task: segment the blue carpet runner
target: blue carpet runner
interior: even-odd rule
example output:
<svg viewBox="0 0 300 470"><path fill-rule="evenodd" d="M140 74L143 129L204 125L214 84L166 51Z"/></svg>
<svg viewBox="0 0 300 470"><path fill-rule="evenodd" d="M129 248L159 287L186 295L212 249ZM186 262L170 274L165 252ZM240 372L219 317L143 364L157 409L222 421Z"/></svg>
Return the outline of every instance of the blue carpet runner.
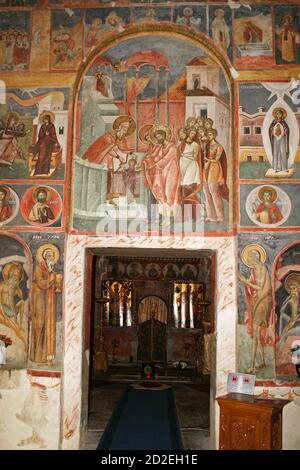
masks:
<svg viewBox="0 0 300 470"><path fill-rule="evenodd" d="M183 450L181 435L176 410L172 388L161 390L137 390L128 386L116 407L109 421L96 450Z"/></svg>

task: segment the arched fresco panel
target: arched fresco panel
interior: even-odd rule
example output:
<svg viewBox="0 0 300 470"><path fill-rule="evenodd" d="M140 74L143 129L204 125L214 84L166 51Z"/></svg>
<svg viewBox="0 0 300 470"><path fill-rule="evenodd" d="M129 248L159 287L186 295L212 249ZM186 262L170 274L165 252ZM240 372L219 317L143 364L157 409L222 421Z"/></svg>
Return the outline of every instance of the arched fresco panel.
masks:
<svg viewBox="0 0 300 470"><path fill-rule="evenodd" d="M160 34L127 39L99 54L87 70L82 79L77 105L75 145L75 169L73 203L73 227L77 230L101 235L105 233L152 232L163 231L181 233L185 221L184 232L226 232L229 228L230 112L230 95L224 74L220 66L207 52L186 40Z"/></svg>

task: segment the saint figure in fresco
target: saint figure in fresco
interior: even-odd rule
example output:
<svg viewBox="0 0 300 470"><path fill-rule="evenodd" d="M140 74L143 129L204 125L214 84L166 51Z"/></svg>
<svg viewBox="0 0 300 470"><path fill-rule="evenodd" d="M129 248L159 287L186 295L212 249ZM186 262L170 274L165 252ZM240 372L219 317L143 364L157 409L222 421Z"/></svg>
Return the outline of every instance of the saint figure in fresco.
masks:
<svg viewBox="0 0 300 470"><path fill-rule="evenodd" d="M280 50L282 59L288 62L295 62L295 55L297 50L297 46L299 46L299 35L296 30L293 24L293 19L291 14L285 14L282 19L282 25L277 29L278 41L278 46Z"/></svg>
<svg viewBox="0 0 300 470"><path fill-rule="evenodd" d="M248 304L245 313L244 321L247 327L248 332L252 338L251 363L247 373L255 373L256 369L262 368L266 367L264 348L272 340L268 336L267 329L269 325L272 308L272 290L270 277L267 269L265 265L266 259L266 251L259 245L253 244L245 247L241 255L241 259L246 266L250 268L250 275L247 280L244 275L239 274L239 279L244 285L246 299ZM261 357L261 361L258 365L256 362L257 351L259 351Z"/></svg>
<svg viewBox="0 0 300 470"><path fill-rule="evenodd" d="M120 116L113 122L113 130L105 133L100 137L87 149L82 158L93 163L106 165L108 169L108 177L107 198L110 203L114 204L114 199L122 196L126 196L127 189L124 177L124 172L133 149L129 149L127 138L130 135L135 131L136 125L134 121L130 116L124 115L125 116Z"/></svg>
<svg viewBox="0 0 300 470"><path fill-rule="evenodd" d="M259 201L260 199L260 204L256 207L253 213L254 219L261 223L266 224L275 224L279 222L284 218L279 208L276 203L277 195L277 191L271 187L265 186L260 189L258 195Z"/></svg>
<svg viewBox="0 0 300 470"><path fill-rule="evenodd" d="M2 186L0 188L0 225L12 216L12 208L8 201L9 199L9 195L10 193L9 188Z"/></svg>
<svg viewBox="0 0 300 470"><path fill-rule="evenodd" d="M102 26L102 21L100 17L94 17L87 33L86 38L86 47L90 50L92 50L98 43L101 38Z"/></svg>
<svg viewBox="0 0 300 470"><path fill-rule="evenodd" d="M201 23L201 19L200 17L196 18L194 15L193 9L189 7L185 7L183 10L183 15L182 17L178 15L176 21L176 23L189 27L197 28L199 27Z"/></svg>
<svg viewBox="0 0 300 470"><path fill-rule="evenodd" d="M179 149L179 159L180 173L181 197L183 203L200 204L197 195L201 188L201 178L202 172L201 163L200 146L196 140L197 138L197 128L189 128L187 131L187 135L185 139L180 142Z"/></svg>
<svg viewBox="0 0 300 470"><path fill-rule="evenodd" d="M213 41L217 44L227 53L227 50L230 44L230 33L228 25L227 25L224 17L225 13L223 9L219 8L215 10L215 17L211 24L211 28Z"/></svg>
<svg viewBox="0 0 300 470"><path fill-rule="evenodd" d="M54 124L53 125L54 116L51 112L46 112L41 115L42 124L39 131L38 139L37 143L31 146L31 150L34 158L37 160L35 166L34 172L34 176L39 175L49 175L50 173L52 152L60 150L60 146L58 141Z"/></svg>
<svg viewBox="0 0 300 470"><path fill-rule="evenodd" d="M55 358L56 350L56 294L61 292L62 275L55 271L55 265L59 258L59 252L57 247L51 244L45 244L38 248L36 256L38 263L34 271L31 293L30 315L31 319L31 342L30 359L34 362L51 364Z"/></svg>
<svg viewBox="0 0 300 470"><path fill-rule="evenodd" d="M28 131L25 130L25 125L19 122L20 119L17 113L13 112L8 113L6 125L0 120L0 166L6 166L11 168L13 164L16 157L24 159L24 155L20 146L17 139L19 137L24 137Z"/></svg>
<svg viewBox="0 0 300 470"><path fill-rule="evenodd" d="M226 181L227 181L227 163L225 151L223 147L216 141L217 133L215 129L207 130L207 142L204 155L203 185L203 189L205 198L206 218L206 222L212 221L217 222L222 222L224 219L224 206L223 199L228 200L229 192Z"/></svg>
<svg viewBox="0 0 300 470"><path fill-rule="evenodd" d="M35 191L33 195L33 199L35 202L33 206L30 211L28 218L33 222L41 224L45 224L50 222L50 221L56 219L51 209L47 203L50 197L50 193L46 188L40 187Z"/></svg>
<svg viewBox="0 0 300 470"><path fill-rule="evenodd" d="M151 131L151 139L154 145L144 156L142 163L144 174L144 179L146 187L150 190L158 205L159 214L168 217L176 215L178 201L179 197L180 179L180 173L177 155L177 149L175 145L171 140L172 134L170 129L166 126L160 125L155 125Z"/></svg>
<svg viewBox="0 0 300 470"><path fill-rule="evenodd" d="M20 283L24 274L23 266L20 263L12 262L5 265L2 271L3 280L0 284L0 322L8 326L12 327L14 322L14 326L18 325L21 329L23 325L24 303L24 298L23 293L20 287Z"/></svg>
<svg viewBox="0 0 300 470"><path fill-rule="evenodd" d="M285 120L287 113L283 108L275 108L272 114L274 118L270 125L269 130L269 135L272 151L272 166L275 172L284 171L288 171L289 146L290 130L288 125Z"/></svg>
<svg viewBox="0 0 300 470"><path fill-rule="evenodd" d="M279 345L281 348L284 344L289 334L291 334L293 329L297 327L300 332L300 273L292 273L287 276L285 280L284 285L285 289L289 294L284 301L280 309L279 326ZM299 335L299 332L294 332L294 336Z"/></svg>

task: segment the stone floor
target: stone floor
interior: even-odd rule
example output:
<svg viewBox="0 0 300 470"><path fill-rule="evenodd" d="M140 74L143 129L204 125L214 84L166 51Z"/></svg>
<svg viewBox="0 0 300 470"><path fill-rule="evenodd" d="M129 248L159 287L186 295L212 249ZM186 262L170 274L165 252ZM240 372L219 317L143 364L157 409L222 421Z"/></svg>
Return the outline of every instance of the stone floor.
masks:
<svg viewBox="0 0 300 470"><path fill-rule="evenodd" d="M199 450L206 450L210 449L209 419L209 388L207 385L171 383L174 394L178 418L181 430L184 449ZM84 450L95 450L102 435L108 421L114 409L126 387L128 383L112 382L104 382L92 388L90 396L90 400L88 428L88 432L81 447Z"/></svg>

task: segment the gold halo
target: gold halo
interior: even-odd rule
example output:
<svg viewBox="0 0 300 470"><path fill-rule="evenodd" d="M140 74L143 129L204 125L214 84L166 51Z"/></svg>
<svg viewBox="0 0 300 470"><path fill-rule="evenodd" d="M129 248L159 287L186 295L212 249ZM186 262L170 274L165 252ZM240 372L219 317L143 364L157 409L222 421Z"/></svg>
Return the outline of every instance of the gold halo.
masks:
<svg viewBox="0 0 300 470"><path fill-rule="evenodd" d="M44 244L39 247L36 253L36 259L40 262L44 261L43 254L44 251L48 249L52 250L54 257L54 262L55 264L58 260L60 255L59 252L58 248L54 245L50 244Z"/></svg>
<svg viewBox="0 0 300 470"><path fill-rule="evenodd" d="M47 111L45 110L40 114L39 119L39 123L43 124L43 120L45 115L49 115L50 117L50 121L52 124L55 120L55 114L51 111Z"/></svg>
<svg viewBox="0 0 300 470"><path fill-rule="evenodd" d="M293 285L295 282L298 286L300 291L300 273L290 273L286 278L284 282L284 286L288 293L289 292L290 294L290 287L292 283Z"/></svg>
<svg viewBox="0 0 300 470"><path fill-rule="evenodd" d="M21 281L23 279L24 271L22 264L16 262L12 262L5 265L2 271L2 275L4 280L8 280L10 275L13 270L17 269L19 273L19 281Z"/></svg>
<svg viewBox="0 0 300 470"><path fill-rule="evenodd" d="M146 144L150 143L146 140L145 141L145 136L147 133L150 134L150 132L153 127L153 125L147 124L141 127L139 131L139 139L142 143Z"/></svg>
<svg viewBox="0 0 300 470"><path fill-rule="evenodd" d="M283 115L282 119L283 118L284 120L287 116L287 113L285 109L281 107L277 107L276 109L275 107L272 113L273 118L275 119L276 117L275 115L277 111L281 111Z"/></svg>
<svg viewBox="0 0 300 470"><path fill-rule="evenodd" d="M172 132L170 128L166 126L162 125L155 125L157 126L153 126L152 129L150 133L150 137L152 141L154 144L158 144L158 143L155 137L155 133L158 131L163 131L164 133L165 131L167 143L168 141L169 143L172 137Z"/></svg>
<svg viewBox="0 0 300 470"><path fill-rule="evenodd" d="M123 116L119 116L113 123L113 129L116 130L117 130L122 123L126 122L130 123L130 126L126 134L126 136L128 136L132 134L135 130L136 129L136 125L134 119L128 115L121 115Z"/></svg>
<svg viewBox="0 0 300 470"><path fill-rule="evenodd" d="M274 202L277 198L277 193L276 189L270 186L265 186L261 187L258 193L258 197L263 203L263 193L267 191L270 192L271 192L271 200L269 201Z"/></svg>
<svg viewBox="0 0 300 470"><path fill-rule="evenodd" d="M10 189L6 186L0 186L0 190L4 192L5 194L5 200L8 200L10 196Z"/></svg>
<svg viewBox="0 0 300 470"><path fill-rule="evenodd" d="M32 198L36 203L37 201L37 194L42 190L44 190L47 194L46 202L50 202L49 201L51 198L51 194L49 190L45 187L41 186L37 188L33 191Z"/></svg>
<svg viewBox="0 0 300 470"><path fill-rule="evenodd" d="M284 22L285 18L289 18L290 21L294 20L293 19L292 15L288 13L287 13L283 15L282 19Z"/></svg>
<svg viewBox="0 0 300 470"><path fill-rule="evenodd" d="M17 124L19 123L20 119L19 115L17 114L19 113L13 112L9 112L7 116L7 122L8 122L13 118L15 119Z"/></svg>
<svg viewBox="0 0 300 470"><path fill-rule="evenodd" d="M259 253L260 257L260 262L263 263L266 261L266 253L265 249L261 246L257 244L251 244L244 247L244 248L241 255L241 258L243 262L247 267L252 268L253 266L249 261L249 254L251 251L255 251Z"/></svg>

